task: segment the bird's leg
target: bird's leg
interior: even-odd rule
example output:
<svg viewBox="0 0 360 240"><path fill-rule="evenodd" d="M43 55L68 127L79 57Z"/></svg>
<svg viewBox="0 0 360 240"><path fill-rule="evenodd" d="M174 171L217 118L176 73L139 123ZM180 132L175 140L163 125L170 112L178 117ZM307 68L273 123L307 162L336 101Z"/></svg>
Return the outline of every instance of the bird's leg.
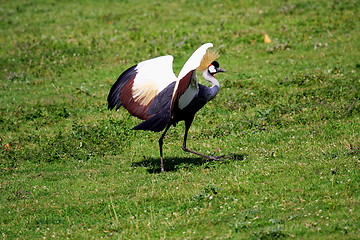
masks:
<svg viewBox="0 0 360 240"><path fill-rule="evenodd" d="M163 143L163 139L164 137L171 125L169 123L166 127L166 128L161 136L159 140L160 158L161 168L161 172L162 172L166 171L164 169L163 154L163 148L162 150Z"/></svg>
<svg viewBox="0 0 360 240"><path fill-rule="evenodd" d="M198 155L206 159L211 160L220 161L224 161L225 160L221 159L220 160L221 156L217 157L218 156L213 156L205 155L201 153L197 152L193 150L191 150L186 147L186 143L188 134L188 131L192 123L193 119L189 120L186 120L185 123L185 130L184 139L183 143L182 150Z"/></svg>

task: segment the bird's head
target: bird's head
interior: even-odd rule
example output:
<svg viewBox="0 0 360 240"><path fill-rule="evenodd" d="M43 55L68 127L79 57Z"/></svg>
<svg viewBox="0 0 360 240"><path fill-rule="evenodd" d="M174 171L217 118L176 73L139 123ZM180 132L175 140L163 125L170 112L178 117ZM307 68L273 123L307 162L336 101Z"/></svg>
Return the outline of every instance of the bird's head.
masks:
<svg viewBox="0 0 360 240"><path fill-rule="evenodd" d="M214 61L208 66L207 70L208 68L209 75L210 73L213 77L216 73L222 72L226 72L225 70L220 68L219 65L220 64L216 61Z"/></svg>

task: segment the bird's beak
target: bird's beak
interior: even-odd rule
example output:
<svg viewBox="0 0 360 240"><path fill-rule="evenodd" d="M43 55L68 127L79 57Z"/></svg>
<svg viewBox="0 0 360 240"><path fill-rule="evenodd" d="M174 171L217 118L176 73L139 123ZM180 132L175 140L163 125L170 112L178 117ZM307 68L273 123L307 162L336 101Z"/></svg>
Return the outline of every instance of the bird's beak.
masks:
<svg viewBox="0 0 360 240"><path fill-rule="evenodd" d="M216 68L217 72L226 72L226 70L225 69L217 68L217 70Z"/></svg>

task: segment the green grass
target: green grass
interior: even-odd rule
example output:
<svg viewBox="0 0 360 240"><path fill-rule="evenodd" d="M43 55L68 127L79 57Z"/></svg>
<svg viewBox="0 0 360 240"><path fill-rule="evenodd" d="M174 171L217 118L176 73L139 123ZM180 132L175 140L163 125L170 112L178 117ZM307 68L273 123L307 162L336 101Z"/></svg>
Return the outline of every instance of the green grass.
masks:
<svg viewBox="0 0 360 240"><path fill-rule="evenodd" d="M360 236L359 194L360 126L359 108L360 32L359 1L292 0L284 1L144 1L40 1L1 1L0 16L1 49L0 70L0 230L3 239L35 239L44 238L71 239L108 238L131 239L356 239ZM189 133L188 147L206 154L233 155L237 159L222 163L206 162L181 150L184 127L182 122L166 135L164 148L166 173L159 173L158 134L131 130L139 121L122 109L116 112L107 111L106 97L111 86L122 71L138 62L153 57L170 54L175 57L174 68L176 75L190 54L204 42L212 42L221 55L218 62L228 71L218 76L221 86L220 94L198 113ZM272 43L263 43L263 33L270 35Z"/></svg>

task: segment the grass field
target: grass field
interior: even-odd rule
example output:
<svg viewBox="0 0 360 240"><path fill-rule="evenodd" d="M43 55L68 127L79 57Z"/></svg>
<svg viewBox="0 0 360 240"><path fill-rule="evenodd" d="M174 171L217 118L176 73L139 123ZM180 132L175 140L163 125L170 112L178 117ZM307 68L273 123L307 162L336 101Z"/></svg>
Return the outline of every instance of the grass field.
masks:
<svg viewBox="0 0 360 240"><path fill-rule="evenodd" d="M360 113L360 53L360 2L356 0L218 1L145 1L11 1L1 0L0 11L1 54L0 67L0 230L3 239L217 239L359 239L360 235L360 170ZM126 110L108 111L106 98L110 88L122 71L143 60L167 54L174 55L174 70L176 74L193 51L205 42L212 42L221 56L218 61L227 72L218 76L221 86L219 95L197 114L189 134L188 147L206 154L237 156L235 160L224 162L209 162L181 150L184 127L182 123L171 129L165 139L164 152L166 173L159 173L158 133L130 130L140 121L128 114ZM264 43L265 32L271 39L272 43Z"/></svg>

